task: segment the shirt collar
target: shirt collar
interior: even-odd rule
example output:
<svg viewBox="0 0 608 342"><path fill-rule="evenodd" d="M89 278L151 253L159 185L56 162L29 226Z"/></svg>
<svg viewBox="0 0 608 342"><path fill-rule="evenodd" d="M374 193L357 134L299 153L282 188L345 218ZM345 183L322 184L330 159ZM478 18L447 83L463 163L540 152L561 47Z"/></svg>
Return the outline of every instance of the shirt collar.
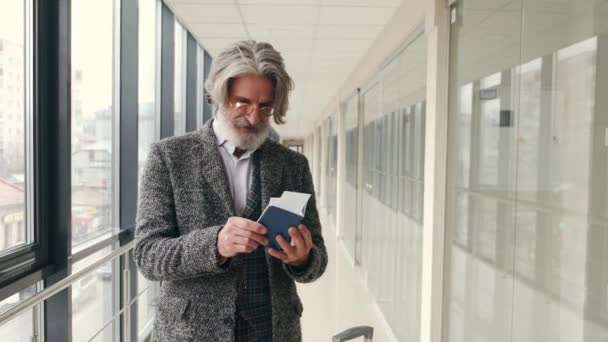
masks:
<svg viewBox="0 0 608 342"><path fill-rule="evenodd" d="M215 119L214 119L212 123L212 127L216 137L216 142L219 147L223 147L225 149L235 158L234 154L236 147L233 143L229 141L224 133L220 128ZM245 159L249 158L254 151L248 149L239 159Z"/></svg>

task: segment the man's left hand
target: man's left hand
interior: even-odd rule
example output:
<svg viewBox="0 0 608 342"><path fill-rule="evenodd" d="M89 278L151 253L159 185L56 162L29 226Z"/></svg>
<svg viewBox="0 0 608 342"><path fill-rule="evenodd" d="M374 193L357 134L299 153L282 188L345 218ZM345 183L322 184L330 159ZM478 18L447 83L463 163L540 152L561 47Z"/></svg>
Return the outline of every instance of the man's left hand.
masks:
<svg viewBox="0 0 608 342"><path fill-rule="evenodd" d="M268 254L279 259L290 266L301 267L305 266L308 262L308 257L313 244L311 234L307 227L303 224L299 224L298 228L293 227L289 228L288 232L291 238L291 244L288 242L281 236L277 236L277 242L283 250L283 252L273 248L268 248Z"/></svg>

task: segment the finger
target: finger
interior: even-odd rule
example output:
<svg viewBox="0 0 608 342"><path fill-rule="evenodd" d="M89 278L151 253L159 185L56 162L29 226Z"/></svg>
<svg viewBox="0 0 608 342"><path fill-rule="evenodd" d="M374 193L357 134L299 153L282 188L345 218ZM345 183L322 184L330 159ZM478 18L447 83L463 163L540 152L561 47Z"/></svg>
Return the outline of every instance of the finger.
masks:
<svg viewBox="0 0 608 342"><path fill-rule="evenodd" d="M236 226L242 229L254 232L260 234L266 234L267 230L266 227L261 224L247 219L241 218L240 219L236 221Z"/></svg>
<svg viewBox="0 0 608 342"><path fill-rule="evenodd" d="M268 254L276 258L281 260L281 261L285 262L288 260L288 256L285 253L273 248L268 248Z"/></svg>
<svg viewBox="0 0 608 342"><path fill-rule="evenodd" d="M303 236L305 241L306 241L306 245L308 248L312 248L313 243L312 240L312 235L310 231L304 224L300 224L298 228L300 232Z"/></svg>
<svg viewBox="0 0 608 342"><path fill-rule="evenodd" d="M287 241L282 235L278 235L276 239L278 244L288 256L295 256L295 248L290 245Z"/></svg>
<svg viewBox="0 0 608 342"><path fill-rule="evenodd" d="M254 240L246 238L247 237L238 236L234 236L232 242L232 243L236 245L240 245L249 246L255 249L258 248L259 244L259 243Z"/></svg>
<svg viewBox="0 0 608 342"><path fill-rule="evenodd" d="M304 238L298 229L292 227L288 230L290 237L291 235L291 245L295 247L297 249L303 249L306 247Z"/></svg>
<svg viewBox="0 0 608 342"><path fill-rule="evenodd" d="M268 243L268 239L263 235L247 230L240 229L235 232L235 236L238 236L253 240L262 245L267 245Z"/></svg>
<svg viewBox="0 0 608 342"><path fill-rule="evenodd" d="M253 252L256 248L246 245L233 245L235 252L240 253L249 253Z"/></svg>

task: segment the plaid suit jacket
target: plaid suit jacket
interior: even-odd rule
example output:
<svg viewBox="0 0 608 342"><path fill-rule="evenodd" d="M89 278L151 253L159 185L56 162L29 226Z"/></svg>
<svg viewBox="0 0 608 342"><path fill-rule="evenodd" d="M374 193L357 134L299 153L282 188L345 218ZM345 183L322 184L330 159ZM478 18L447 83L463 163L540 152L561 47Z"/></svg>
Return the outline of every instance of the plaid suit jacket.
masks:
<svg viewBox="0 0 608 342"><path fill-rule="evenodd" d="M224 167L216 143L210 120L201 130L176 137L164 139L152 145L142 177L136 225L136 243L134 249L134 260L142 274L148 279L162 281L152 336L152 341L235 341L237 301L240 275L243 270L243 258L234 258L226 268L218 266L216 256L217 234L229 217L234 216L234 208ZM302 307L294 282L311 282L322 276L327 264L327 256L318 215L309 165L305 157L277 143L267 139L255 154L259 154L260 192L261 208L265 207L271 197L279 197L285 190L312 193L303 222L312 232L313 240L309 266L298 274L277 259L265 255L269 284L272 313L272 335L274 341L301 341L300 321Z"/></svg>

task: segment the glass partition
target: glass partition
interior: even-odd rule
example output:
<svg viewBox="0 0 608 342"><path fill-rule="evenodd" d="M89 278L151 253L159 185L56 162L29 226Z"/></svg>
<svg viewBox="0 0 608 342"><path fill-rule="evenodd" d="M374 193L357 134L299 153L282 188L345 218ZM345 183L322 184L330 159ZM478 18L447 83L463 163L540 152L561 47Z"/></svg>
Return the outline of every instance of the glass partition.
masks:
<svg viewBox="0 0 608 342"><path fill-rule="evenodd" d="M426 95L426 36L421 34L412 39L376 76L373 82L361 92L360 96L353 96L345 105L344 115L346 143L344 195L343 236L345 246L366 275L367 285L397 339L401 341L419 341L421 287L422 213L423 204ZM358 210L356 215L352 215L354 205Z"/></svg>
<svg viewBox="0 0 608 342"><path fill-rule="evenodd" d="M358 179L359 157L359 109L358 111L359 99L357 92L346 102L343 114L344 127L345 133L345 181L342 186L342 198L343 202L342 211L342 236L345 246L353 258L355 255L355 240L360 237L357 233L357 219Z"/></svg>
<svg viewBox="0 0 608 342"><path fill-rule="evenodd" d="M444 320L447 341L491 340L496 341L559 341L582 342L608 340L608 271L605 260L608 255L608 224L606 211L608 203L606 138L607 130L605 87L608 81L607 64L608 4L604 1L556 1L527 0L485 3L463 0L456 3L456 22L452 25L451 44L450 106L447 216L448 246L446 259Z"/></svg>

